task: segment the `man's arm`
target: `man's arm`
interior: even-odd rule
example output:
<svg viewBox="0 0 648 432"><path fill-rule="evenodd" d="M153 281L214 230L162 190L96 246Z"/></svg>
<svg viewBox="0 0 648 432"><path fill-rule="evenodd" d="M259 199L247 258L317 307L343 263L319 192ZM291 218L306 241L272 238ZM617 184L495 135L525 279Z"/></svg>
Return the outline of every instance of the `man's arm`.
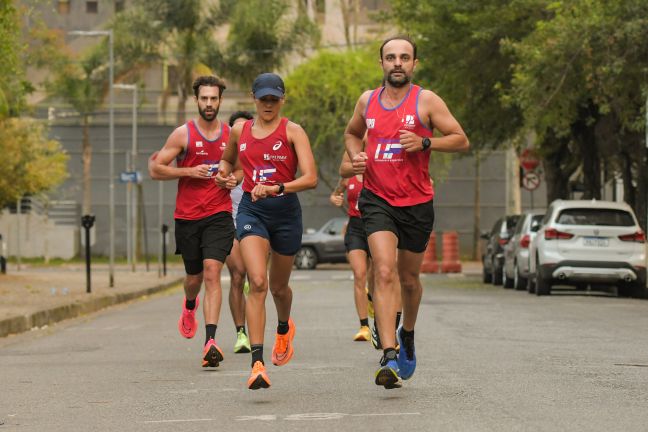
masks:
<svg viewBox="0 0 648 432"><path fill-rule="evenodd" d="M362 94L357 103L352 116L348 124L344 134L344 139L346 151L353 166L354 174L359 174L363 173L366 167L366 163L367 155L363 151L362 139L366 131L366 123L364 117L365 112L371 91L367 91Z"/></svg>
<svg viewBox="0 0 648 432"><path fill-rule="evenodd" d="M242 122L239 122L230 129L230 133L228 143L221 157L218 171L215 176L215 181L218 186L231 189L231 185L234 178L237 184L241 182L243 178L243 172L238 161L238 142L243 126ZM227 185L229 181L230 186Z"/></svg>
<svg viewBox="0 0 648 432"><path fill-rule="evenodd" d="M344 192L347 187L348 180L344 178L340 178L336 187L331 193L330 197L330 201L334 206L341 207L344 201Z"/></svg>
<svg viewBox="0 0 648 432"><path fill-rule="evenodd" d="M172 161L186 149L187 135L188 132L186 126L181 126L173 131L167 140L163 148L149 159L148 167L151 178L157 180L171 180L183 177L201 178L205 179L209 177L209 165L203 164L192 167L179 167L171 166Z"/></svg>
<svg viewBox="0 0 648 432"><path fill-rule="evenodd" d="M421 97L419 102L421 105L419 108L424 115L423 118L427 120L429 128L436 128L443 136L430 138L431 144L429 149L440 152L464 152L469 150L469 142L467 137L461 126L451 113L443 100L433 92L428 90L422 90ZM422 144L423 138L409 131L401 130L401 143L407 152L418 151L422 150L423 146Z"/></svg>

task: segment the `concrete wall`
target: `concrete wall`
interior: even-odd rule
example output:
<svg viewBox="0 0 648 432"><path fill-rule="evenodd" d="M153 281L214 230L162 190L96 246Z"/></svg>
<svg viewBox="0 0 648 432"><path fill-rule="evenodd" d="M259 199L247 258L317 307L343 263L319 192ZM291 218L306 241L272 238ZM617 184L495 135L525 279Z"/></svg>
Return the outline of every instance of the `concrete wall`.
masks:
<svg viewBox="0 0 648 432"><path fill-rule="evenodd" d="M0 252L9 256L34 257L43 257L69 259L78 255L79 235L79 228L74 226L64 226L55 224L44 215L36 214L10 214L7 210L0 214L0 229L5 247Z"/></svg>

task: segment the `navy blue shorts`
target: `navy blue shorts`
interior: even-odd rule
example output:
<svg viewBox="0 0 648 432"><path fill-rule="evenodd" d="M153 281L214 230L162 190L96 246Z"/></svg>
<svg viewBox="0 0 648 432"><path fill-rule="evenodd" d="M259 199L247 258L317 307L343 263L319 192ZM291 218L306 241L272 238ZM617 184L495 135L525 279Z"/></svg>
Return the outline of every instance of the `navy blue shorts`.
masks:
<svg viewBox="0 0 648 432"><path fill-rule="evenodd" d="M300 248L303 229L301 207L297 195L293 193L275 197L270 197L252 202L250 193L245 192L239 205L236 221L237 236L240 242L247 235L256 235L269 240L272 250L282 255L290 256L295 255Z"/></svg>

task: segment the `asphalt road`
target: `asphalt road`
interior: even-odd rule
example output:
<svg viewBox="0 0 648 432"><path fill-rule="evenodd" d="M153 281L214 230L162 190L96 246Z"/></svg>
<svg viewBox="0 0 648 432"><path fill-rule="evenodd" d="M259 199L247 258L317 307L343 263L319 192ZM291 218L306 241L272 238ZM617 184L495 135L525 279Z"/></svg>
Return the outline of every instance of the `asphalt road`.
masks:
<svg viewBox="0 0 648 432"><path fill-rule="evenodd" d="M269 364L273 328L266 335L266 356L272 388L253 392L245 388L251 357L231 354L235 332L226 306L216 338L225 352L225 361L215 370L201 369L199 360L204 329L192 340L181 339L176 328L182 294L179 290L44 329L0 341L0 431L324 431L644 431L648 429L648 301L617 298L606 294L559 291L546 298L482 285L477 278L434 276L424 278L425 291L416 332L419 363L415 376L398 390L386 390L372 383L379 356L370 344L350 341L357 328L348 271L295 272L293 316L297 326L294 360L280 368ZM276 323L272 300L268 299L268 323Z"/></svg>

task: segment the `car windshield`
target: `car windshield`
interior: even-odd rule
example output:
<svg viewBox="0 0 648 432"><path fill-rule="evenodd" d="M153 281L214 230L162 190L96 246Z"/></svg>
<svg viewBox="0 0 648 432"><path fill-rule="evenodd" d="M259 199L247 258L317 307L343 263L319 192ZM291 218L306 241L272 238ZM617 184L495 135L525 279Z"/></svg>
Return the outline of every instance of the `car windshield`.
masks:
<svg viewBox="0 0 648 432"><path fill-rule="evenodd" d="M563 209L559 214L555 223L567 225L589 225L612 226L634 226L634 220L630 213L626 211L615 209L582 208Z"/></svg>

